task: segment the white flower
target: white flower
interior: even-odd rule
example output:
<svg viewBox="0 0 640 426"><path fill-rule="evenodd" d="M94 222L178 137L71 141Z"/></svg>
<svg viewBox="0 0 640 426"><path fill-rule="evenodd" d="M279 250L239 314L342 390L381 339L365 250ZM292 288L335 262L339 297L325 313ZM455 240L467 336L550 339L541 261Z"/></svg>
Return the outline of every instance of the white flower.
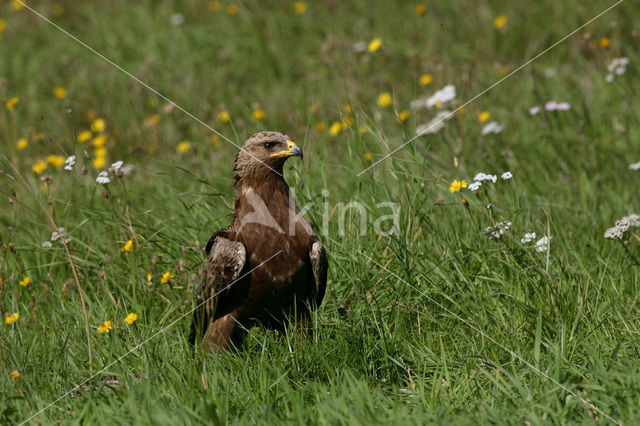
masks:
<svg viewBox="0 0 640 426"><path fill-rule="evenodd" d="M605 78L606 82L612 82L616 74L617 75L622 75L626 72L626 68L629 63L629 59L625 57L620 58L614 58L609 64L607 68L608 69L608 73Z"/></svg>
<svg viewBox="0 0 640 426"><path fill-rule="evenodd" d="M536 233L534 232L530 233L525 233L523 238L521 239L521 243L523 244L528 243L532 241L536 238Z"/></svg>
<svg viewBox="0 0 640 426"><path fill-rule="evenodd" d="M610 228L605 231L604 238L609 239L622 239L625 232L629 230L629 228L634 227L640 227L640 215L636 214L631 214L624 217L617 221L614 226Z"/></svg>
<svg viewBox="0 0 640 426"><path fill-rule="evenodd" d="M468 189L472 191L473 192L477 191L481 186L482 184L483 183L479 181L475 181L468 185Z"/></svg>
<svg viewBox="0 0 640 426"><path fill-rule="evenodd" d="M64 165L65 163L64 169L69 171L73 170L73 166L75 165L76 161L75 162L76 157L77 156L74 155L70 156L66 159Z"/></svg>
<svg viewBox="0 0 640 426"><path fill-rule="evenodd" d="M640 161L635 163L630 164L628 168L631 170L637 171L635 170L640 170Z"/></svg>
<svg viewBox="0 0 640 426"><path fill-rule="evenodd" d="M50 241L46 241L42 243L42 248L45 249L51 249L52 247L52 245Z"/></svg>
<svg viewBox="0 0 640 426"><path fill-rule="evenodd" d="M112 169L117 172L123 165L123 161L118 161L114 163L111 166Z"/></svg>
<svg viewBox="0 0 640 426"><path fill-rule="evenodd" d="M109 177L109 175L107 171L101 171L96 179L96 182L100 184L106 184L110 182L111 181Z"/></svg>
<svg viewBox="0 0 640 426"><path fill-rule="evenodd" d="M175 13L170 16L170 21L171 25L176 26L182 25L184 22L184 16L180 13Z"/></svg>
<svg viewBox="0 0 640 426"><path fill-rule="evenodd" d="M505 171L507 172L502 173L501 177L503 180L507 180L512 178L513 176L511 172L509 171Z"/></svg>
<svg viewBox="0 0 640 426"><path fill-rule="evenodd" d="M481 172L475 176L473 180L476 181L481 182L487 180L489 180L493 182L494 184L497 180L497 176L495 175L486 174Z"/></svg>
<svg viewBox="0 0 640 426"><path fill-rule="evenodd" d="M131 164L125 164L121 169L122 174L126 177L127 176L129 176L135 171L135 167Z"/></svg>
<svg viewBox="0 0 640 426"><path fill-rule="evenodd" d="M535 247L536 252L544 252L548 250L550 244L551 236L544 236L538 240Z"/></svg>
<svg viewBox="0 0 640 426"><path fill-rule="evenodd" d="M69 243L72 239L66 236L66 229L63 227L59 227L58 229L51 234L51 238L50 239L51 241L64 240L65 243Z"/></svg>
<svg viewBox="0 0 640 426"><path fill-rule="evenodd" d="M355 53L361 53L366 51L368 47L368 46L367 42L363 41L358 41L360 42L356 42L353 46L353 49Z"/></svg>
<svg viewBox="0 0 640 426"><path fill-rule="evenodd" d="M456 90L454 85L448 85L443 88L435 92L432 96L419 98L415 100L410 103L410 108L415 110L418 109L428 108L430 109L437 105L439 106L451 101L456 98Z"/></svg>
<svg viewBox="0 0 640 426"><path fill-rule="evenodd" d="M494 227L489 227L484 230L490 233L489 235L490 239L497 239L504 235L510 228L510 226L513 224L509 221L503 221L496 223Z"/></svg>
<svg viewBox="0 0 640 426"><path fill-rule="evenodd" d="M444 127L444 121L452 117L452 112L445 110L441 111L428 123L420 125L416 128L416 135L419 136L426 134L432 134L436 133Z"/></svg>
<svg viewBox="0 0 640 426"><path fill-rule="evenodd" d="M503 126L496 122L490 122L485 125L481 131L482 136L483 135L491 134L498 134L502 132L503 128Z"/></svg>

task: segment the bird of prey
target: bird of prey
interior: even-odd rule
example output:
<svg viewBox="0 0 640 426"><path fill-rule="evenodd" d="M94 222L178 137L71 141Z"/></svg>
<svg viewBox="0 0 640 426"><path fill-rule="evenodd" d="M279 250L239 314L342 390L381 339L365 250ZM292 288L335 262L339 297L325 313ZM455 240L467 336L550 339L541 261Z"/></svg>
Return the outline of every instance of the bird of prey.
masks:
<svg viewBox="0 0 640 426"><path fill-rule="evenodd" d="M237 155L234 166L235 182L235 207L230 225L215 232L206 246L206 258L201 270L190 340L194 345L199 340L207 350L236 346L241 342L248 328L257 325L282 331L290 318L303 323L308 320L311 308L319 306L325 294L328 266L326 254L311 225L298 209L282 174L284 163L290 157L303 157L302 151L289 137L278 132L266 131L250 136Z"/></svg>

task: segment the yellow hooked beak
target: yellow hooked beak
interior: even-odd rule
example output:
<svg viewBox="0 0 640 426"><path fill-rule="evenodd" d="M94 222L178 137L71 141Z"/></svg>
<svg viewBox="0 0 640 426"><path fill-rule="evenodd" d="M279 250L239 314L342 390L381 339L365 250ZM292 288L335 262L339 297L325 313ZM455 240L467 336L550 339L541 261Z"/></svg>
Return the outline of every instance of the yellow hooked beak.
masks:
<svg viewBox="0 0 640 426"><path fill-rule="evenodd" d="M287 149L271 154L271 157L283 157L298 156L302 158L303 158L303 153L301 149L292 141L291 140L287 140Z"/></svg>

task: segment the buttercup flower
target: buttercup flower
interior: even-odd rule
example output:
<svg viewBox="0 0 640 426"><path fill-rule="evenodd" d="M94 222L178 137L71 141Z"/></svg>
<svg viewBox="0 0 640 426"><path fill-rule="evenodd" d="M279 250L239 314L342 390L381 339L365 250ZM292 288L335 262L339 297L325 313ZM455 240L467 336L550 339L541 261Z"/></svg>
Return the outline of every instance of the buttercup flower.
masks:
<svg viewBox="0 0 640 426"><path fill-rule="evenodd" d="M121 251L127 253L132 251L133 249L133 244L134 240L135 239L131 238L122 246Z"/></svg>
<svg viewBox="0 0 640 426"><path fill-rule="evenodd" d="M168 271L164 273L161 278L161 283L164 284L168 283L174 276L171 272Z"/></svg>
<svg viewBox="0 0 640 426"><path fill-rule="evenodd" d="M112 328L112 322L111 320L107 320L103 322L103 324L98 327L98 332L102 334L103 333L109 333Z"/></svg>
<svg viewBox="0 0 640 426"><path fill-rule="evenodd" d="M373 52L371 53L378 51L381 46L382 42L383 41L379 38L375 38L368 44L368 48L369 52Z"/></svg>
<svg viewBox="0 0 640 426"><path fill-rule="evenodd" d="M87 141L93 137L91 136L93 136L91 131L86 130L81 132L80 132L77 137L77 141L80 143L83 143Z"/></svg>
<svg viewBox="0 0 640 426"><path fill-rule="evenodd" d="M129 324L133 324L138 318L138 315L135 313L130 312L125 318L124 321Z"/></svg>
<svg viewBox="0 0 640 426"><path fill-rule="evenodd" d="M46 159L47 163L48 163L57 168L62 167L65 163L65 157L58 155L48 155Z"/></svg>
<svg viewBox="0 0 640 426"><path fill-rule="evenodd" d="M321 132L325 130L326 128L326 126L324 122L317 122L314 126L315 130Z"/></svg>
<svg viewBox="0 0 640 426"><path fill-rule="evenodd" d="M329 132L331 136L336 136L341 132L342 128L342 126L340 122L336 121L334 122L333 122L329 129Z"/></svg>
<svg viewBox="0 0 640 426"><path fill-rule="evenodd" d="M372 155L370 153L366 153L364 156L365 161L369 163L372 161Z"/></svg>
<svg viewBox="0 0 640 426"><path fill-rule="evenodd" d="M406 122L410 115L409 111L404 110L399 113L398 117L401 122Z"/></svg>
<svg viewBox="0 0 640 426"><path fill-rule="evenodd" d="M504 27L507 23L508 19L506 15L502 14L500 15L498 15L494 20L493 24L496 29L500 29Z"/></svg>
<svg viewBox="0 0 640 426"><path fill-rule="evenodd" d="M218 120L224 123L226 123L230 121L230 114L226 111L220 111L217 116Z"/></svg>
<svg viewBox="0 0 640 426"><path fill-rule="evenodd" d="M467 188L467 183L465 180L457 181L459 180L454 180L451 184L449 188L449 192L454 193L459 191L463 188Z"/></svg>
<svg viewBox="0 0 640 426"><path fill-rule="evenodd" d="M392 99L391 95L387 92L384 92L379 95L377 99L377 105L380 107L387 107L392 104Z"/></svg>
<svg viewBox="0 0 640 426"><path fill-rule="evenodd" d="M209 9L214 12L218 11L221 7L221 3L219 1L215 0L209 2Z"/></svg>
<svg viewBox="0 0 640 426"><path fill-rule="evenodd" d="M99 135L92 139L91 146L94 148L100 148L104 147L105 144L107 139L105 135Z"/></svg>
<svg viewBox="0 0 640 426"><path fill-rule="evenodd" d="M600 39L599 44L601 48L605 49L609 47L610 45L610 39L606 37L604 37Z"/></svg>
<svg viewBox="0 0 640 426"><path fill-rule="evenodd" d="M296 1L293 6L296 14L301 15L305 13L307 9L308 6L306 2L304 1Z"/></svg>
<svg viewBox="0 0 640 426"><path fill-rule="evenodd" d="M190 142L186 141L181 141L176 147L176 151L181 154L183 154L189 151L191 147L191 146Z"/></svg>
<svg viewBox="0 0 640 426"><path fill-rule="evenodd" d="M38 175L45 171L47 167L47 163L44 161L37 161L32 167L32 171L37 175Z"/></svg>
<svg viewBox="0 0 640 426"><path fill-rule="evenodd" d="M488 121L490 117L490 113L487 111L482 111L478 116L478 120L480 123L484 123Z"/></svg>
<svg viewBox="0 0 640 426"><path fill-rule="evenodd" d="M32 280L27 276L25 276L19 283L21 286L26 287L32 284Z"/></svg>
<svg viewBox="0 0 640 426"><path fill-rule="evenodd" d="M62 99L66 97L66 91L64 88L60 87L56 87L55 89L54 87L53 94L54 96L59 99Z"/></svg>
<svg viewBox="0 0 640 426"><path fill-rule="evenodd" d="M18 150L24 150L28 146L28 142L27 139L23 138L22 138L17 141L16 146Z"/></svg>
<svg viewBox="0 0 640 426"><path fill-rule="evenodd" d="M96 133L103 132L105 129L106 125L104 120L100 118L97 118L92 121L91 126L91 130Z"/></svg>
<svg viewBox="0 0 640 426"><path fill-rule="evenodd" d="M433 80L432 75L427 73L420 76L419 83L420 86L425 86L429 85L432 81Z"/></svg>
<svg viewBox="0 0 640 426"><path fill-rule="evenodd" d="M104 167L105 163L105 159L104 156L96 156L92 162L93 167L96 169L98 169Z"/></svg>
<svg viewBox="0 0 640 426"><path fill-rule="evenodd" d="M17 97L13 97L5 102L5 105L8 110L12 110L16 107L19 102L19 98Z"/></svg>
<svg viewBox="0 0 640 426"><path fill-rule="evenodd" d="M266 115L264 111L265 110L259 109L255 110L254 110L252 114L252 119L259 121L263 121L265 119Z"/></svg>
<svg viewBox="0 0 640 426"><path fill-rule="evenodd" d="M421 15L425 13L426 11L426 6L423 4L417 4L415 8L416 13L419 15Z"/></svg>
<svg viewBox="0 0 640 426"><path fill-rule="evenodd" d="M232 16L238 13L238 7L234 4L230 4L226 9L227 15L228 13L231 17Z"/></svg>
<svg viewBox="0 0 640 426"><path fill-rule="evenodd" d="M15 312L12 314L6 314L5 317L5 324L11 324L15 322L19 319L20 316L19 313Z"/></svg>

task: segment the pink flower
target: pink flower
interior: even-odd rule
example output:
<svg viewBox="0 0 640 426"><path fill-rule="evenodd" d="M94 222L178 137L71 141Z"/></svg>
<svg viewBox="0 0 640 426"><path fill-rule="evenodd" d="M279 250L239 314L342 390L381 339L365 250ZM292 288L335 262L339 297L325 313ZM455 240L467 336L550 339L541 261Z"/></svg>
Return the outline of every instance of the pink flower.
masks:
<svg viewBox="0 0 640 426"><path fill-rule="evenodd" d="M553 111L557 109L557 104L556 102L552 100L553 101L548 101L545 105L545 110L549 111Z"/></svg>
<svg viewBox="0 0 640 426"><path fill-rule="evenodd" d="M556 109L560 111L566 111L570 109L570 104L567 102L561 102L556 104Z"/></svg>
<svg viewBox="0 0 640 426"><path fill-rule="evenodd" d="M540 111L540 106L537 106L537 105L530 108L529 109L529 114L531 115L535 115L539 113Z"/></svg>

